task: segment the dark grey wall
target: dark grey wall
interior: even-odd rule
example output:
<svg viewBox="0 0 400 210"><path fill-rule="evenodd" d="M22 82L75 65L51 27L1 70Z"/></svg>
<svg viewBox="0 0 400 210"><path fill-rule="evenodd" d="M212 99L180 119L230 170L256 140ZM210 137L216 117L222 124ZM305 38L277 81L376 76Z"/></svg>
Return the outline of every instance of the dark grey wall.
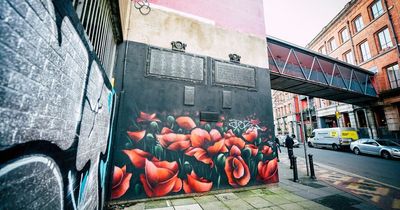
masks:
<svg viewBox="0 0 400 210"><path fill-rule="evenodd" d="M103 68L97 58L71 5L70 0L2 0L0 4L0 155L0 209L71 209L75 208L92 209L101 207L105 200L105 177L107 169L109 136L112 100L108 100L111 86Z"/></svg>
<svg viewBox="0 0 400 210"><path fill-rule="evenodd" d="M238 138L245 142L243 134L248 128L257 127L258 133L257 139L252 142L246 141L246 146L254 146L259 149L258 155L246 156L246 163L250 170L250 182L246 182L243 186L278 182L278 174L269 180L257 180L257 164L276 158L276 153L267 153L261 152L265 145L269 146L275 151L273 140L273 121L269 70L219 61L212 58L199 56L205 59L205 64L203 81L190 80L186 78L198 79L202 76L191 74L198 71L192 68L194 62L187 62L183 57L189 54L184 54L163 49L158 50L169 52L170 55L152 57L149 51L153 48L145 44L133 42L125 42L119 46L115 77L117 94L121 96L118 117L116 135L117 140L113 146L113 163L115 167L115 179L121 179L120 184L113 186L113 199L124 201L142 198L169 195L174 195L178 193L189 193L187 189L175 189L166 193L154 194L160 185L154 184L148 188L142 177L148 178L145 169L136 162L131 162L126 151L141 152L147 152L150 156L146 157L152 161L158 161L151 158L156 157L163 161L179 164L177 179L176 183L185 182L188 172L183 165L184 161L189 161L193 169L197 174L213 183L213 189L236 187L229 183L222 166L220 164L218 171L212 166L203 164L186 153L191 148L176 151L163 145L164 154L157 153L154 148L160 148L160 141L154 140L153 136L159 136L165 126L170 128L172 132L191 136L192 128L181 128L173 121L181 116L187 116L194 120L196 127L206 130L217 129L223 137L229 130L233 130ZM215 61L239 67L255 68L255 87L249 89L244 87L216 84L216 73L213 66ZM203 111L218 113L217 121L223 122L223 126L214 122L200 123L200 116ZM194 104L185 106L185 86L195 87ZM164 74L175 74L175 77L148 75L149 65L158 64L157 69ZM232 100L230 108L223 108L223 91L231 91ZM221 154L225 157L229 158L229 151L221 152L217 154L208 154L213 161L217 163L217 156ZM130 137L127 132L141 132L145 137ZM235 75L227 78L228 82L243 79ZM154 116L143 119L141 112L149 114ZM240 126L235 127L231 122L238 122ZM136 154L135 159L140 162L140 158ZM243 82L247 85L252 83L249 79L249 83ZM225 161L219 161L223 166ZM182 67L185 71L178 70ZM241 152L245 153L243 147ZM241 75L245 77L250 75Z"/></svg>

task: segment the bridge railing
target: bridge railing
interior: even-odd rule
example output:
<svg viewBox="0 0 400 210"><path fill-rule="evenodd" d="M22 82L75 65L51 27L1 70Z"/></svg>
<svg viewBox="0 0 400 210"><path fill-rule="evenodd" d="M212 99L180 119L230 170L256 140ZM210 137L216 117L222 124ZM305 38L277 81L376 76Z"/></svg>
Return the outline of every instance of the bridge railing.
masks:
<svg viewBox="0 0 400 210"><path fill-rule="evenodd" d="M271 37L267 37L268 55L270 70L276 73L304 80L338 88L371 96L377 96L377 92L373 81L374 73L368 71L361 68L323 55L282 41Z"/></svg>

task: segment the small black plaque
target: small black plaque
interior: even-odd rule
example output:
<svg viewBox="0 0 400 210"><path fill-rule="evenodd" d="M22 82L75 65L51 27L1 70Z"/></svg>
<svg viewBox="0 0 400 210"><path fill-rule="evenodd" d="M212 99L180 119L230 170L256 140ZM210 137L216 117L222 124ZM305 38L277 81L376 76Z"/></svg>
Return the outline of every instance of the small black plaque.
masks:
<svg viewBox="0 0 400 210"><path fill-rule="evenodd" d="M223 108L232 108L232 92L230 91L225 91L224 89L223 94Z"/></svg>
<svg viewBox="0 0 400 210"><path fill-rule="evenodd" d="M200 121L211 122L218 122L219 118L219 114L218 112L202 111L200 113Z"/></svg>
<svg viewBox="0 0 400 210"><path fill-rule="evenodd" d="M256 85L255 73L256 73L254 68L249 67L235 64L226 63L218 61L215 61L214 66L214 82L217 84L224 85L228 85L248 88L255 89Z"/></svg>
<svg viewBox="0 0 400 210"><path fill-rule="evenodd" d="M191 86L185 86L184 93L184 104L187 105L194 105L195 97L195 88Z"/></svg>
<svg viewBox="0 0 400 210"><path fill-rule="evenodd" d="M188 54L177 52L173 52L165 50L154 48L149 48L149 62L147 70L147 75L151 75L175 79L180 79L194 81L203 81L204 77L205 62L205 58Z"/></svg>

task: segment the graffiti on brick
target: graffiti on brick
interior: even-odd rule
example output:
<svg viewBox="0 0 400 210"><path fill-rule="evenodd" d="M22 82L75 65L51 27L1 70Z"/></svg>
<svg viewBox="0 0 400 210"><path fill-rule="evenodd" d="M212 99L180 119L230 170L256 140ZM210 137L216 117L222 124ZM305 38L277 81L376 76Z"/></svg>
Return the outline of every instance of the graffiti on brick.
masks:
<svg viewBox="0 0 400 210"><path fill-rule="evenodd" d="M0 1L0 28L1 32L0 51L1 78L0 83L0 95L5 96L4 102L0 102L0 155L2 159L0 163L0 185L1 197L0 209L100 209L104 206L106 198L105 192L107 168L109 158L111 109L109 98L112 90L105 84L108 79L86 39L80 32L82 27L78 24L71 1L33 0L35 1Z"/></svg>

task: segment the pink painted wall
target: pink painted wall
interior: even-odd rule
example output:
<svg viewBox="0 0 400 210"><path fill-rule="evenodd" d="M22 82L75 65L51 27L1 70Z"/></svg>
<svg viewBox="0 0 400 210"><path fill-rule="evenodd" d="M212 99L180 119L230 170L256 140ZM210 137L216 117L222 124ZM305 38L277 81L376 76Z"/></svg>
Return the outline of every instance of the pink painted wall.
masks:
<svg viewBox="0 0 400 210"><path fill-rule="evenodd" d="M241 32L255 35L264 38L266 34L265 29L264 13L263 4L263 0L149 0L151 3L169 8L215 21L216 25L221 27L235 30Z"/></svg>

